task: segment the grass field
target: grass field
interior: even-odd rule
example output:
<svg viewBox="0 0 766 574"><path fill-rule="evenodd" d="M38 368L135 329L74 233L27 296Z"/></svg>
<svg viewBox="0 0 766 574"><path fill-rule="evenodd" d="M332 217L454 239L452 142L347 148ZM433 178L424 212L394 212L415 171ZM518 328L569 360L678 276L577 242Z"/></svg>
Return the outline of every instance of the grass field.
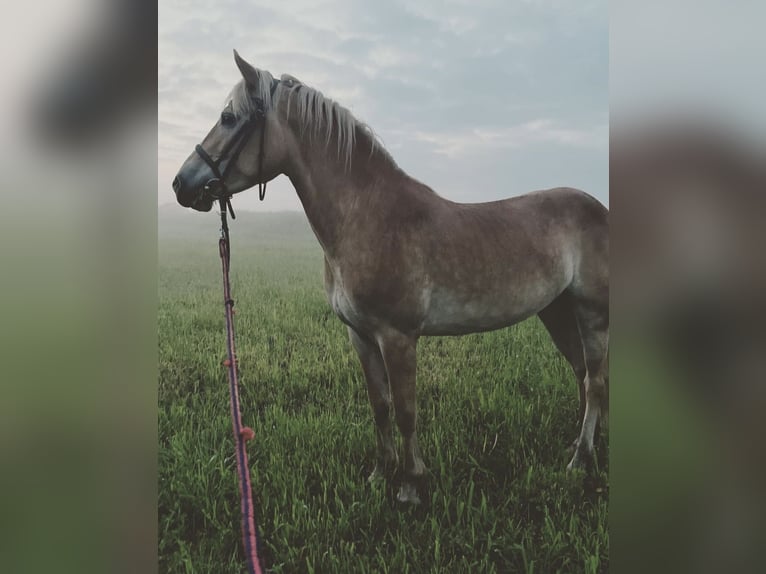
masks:
<svg viewBox="0 0 766 574"><path fill-rule="evenodd" d="M368 484L366 478L372 467L375 441L372 418L361 370L342 323L334 316L325 299L322 284L322 253L302 214L241 214L233 224L232 273L244 423L254 428L257 437L249 446L255 501L265 560L271 572L363 573L608 572L608 461L606 440L598 441L600 473L592 480L565 471L569 445L577 433L577 393L573 377L536 318L505 330L456 338L423 338L418 351L419 440L429 473L423 505L404 509L395 500L395 484ZM220 363L226 353L216 215L186 214L167 208L160 209L159 366L159 561L161 573L244 573L240 538L238 494L225 372Z"/></svg>

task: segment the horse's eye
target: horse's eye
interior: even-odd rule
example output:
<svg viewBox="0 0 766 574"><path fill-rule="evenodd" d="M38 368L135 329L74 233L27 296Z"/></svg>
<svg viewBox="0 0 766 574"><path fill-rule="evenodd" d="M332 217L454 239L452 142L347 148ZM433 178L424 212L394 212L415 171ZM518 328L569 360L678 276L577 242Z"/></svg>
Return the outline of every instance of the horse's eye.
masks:
<svg viewBox="0 0 766 574"><path fill-rule="evenodd" d="M221 124L225 126L230 126L234 125L235 121L235 116L232 114L228 112L223 112L221 115Z"/></svg>

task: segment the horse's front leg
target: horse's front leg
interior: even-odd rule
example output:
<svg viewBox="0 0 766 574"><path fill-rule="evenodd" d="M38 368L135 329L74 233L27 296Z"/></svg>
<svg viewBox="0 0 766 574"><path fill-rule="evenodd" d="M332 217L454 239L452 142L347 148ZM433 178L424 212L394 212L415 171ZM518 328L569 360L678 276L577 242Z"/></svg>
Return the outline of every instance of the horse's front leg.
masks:
<svg viewBox="0 0 766 574"><path fill-rule="evenodd" d="M371 482L383 476L389 471L393 471L399 462L393 440L390 412L392 403L387 374L381 353L376 343L364 338L349 327L349 335L351 342L358 354L366 381L368 392L368 397L371 405L376 428L376 436L377 450L375 467L369 477Z"/></svg>
<svg viewBox="0 0 766 574"><path fill-rule="evenodd" d="M417 338L404 335L397 332L390 332L378 337L380 347L390 382L397 424L403 439L404 461L404 480L397 497L400 502L420 503L416 486L424 474L426 469L418 445L416 427L416 356Z"/></svg>

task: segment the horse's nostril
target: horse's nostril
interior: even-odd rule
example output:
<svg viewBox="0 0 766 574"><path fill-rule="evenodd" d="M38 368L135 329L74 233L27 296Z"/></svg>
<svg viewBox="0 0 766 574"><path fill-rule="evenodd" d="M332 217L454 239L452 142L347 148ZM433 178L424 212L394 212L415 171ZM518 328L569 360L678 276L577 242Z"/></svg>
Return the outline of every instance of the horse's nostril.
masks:
<svg viewBox="0 0 766 574"><path fill-rule="evenodd" d="M173 190L177 195L181 187L181 182L178 176L176 176L173 181L172 184Z"/></svg>

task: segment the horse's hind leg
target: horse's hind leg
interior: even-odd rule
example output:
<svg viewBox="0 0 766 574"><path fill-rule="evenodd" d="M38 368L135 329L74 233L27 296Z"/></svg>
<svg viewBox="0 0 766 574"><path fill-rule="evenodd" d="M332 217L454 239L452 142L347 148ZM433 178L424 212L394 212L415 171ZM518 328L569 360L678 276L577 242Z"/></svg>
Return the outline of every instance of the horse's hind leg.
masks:
<svg viewBox="0 0 766 574"><path fill-rule="evenodd" d="M379 337L380 347L390 382L397 424L402 436L404 456L404 480L397 497L400 502L420 503L416 485L425 473L425 466L419 450L416 428L416 351L417 339L398 332L390 331Z"/></svg>
<svg viewBox="0 0 766 574"><path fill-rule="evenodd" d="M537 314L549 333L555 345L572 367L578 385L579 395L579 410L578 427L582 425L585 413L586 402L585 391L585 384L586 368L582 342L580 335L574 310L574 302L571 294L565 291L544 309ZM573 444L576 448L577 439Z"/></svg>
<svg viewBox="0 0 766 574"><path fill-rule="evenodd" d="M575 311L583 345L586 368L586 375L584 381L586 404L581 431L573 457L567 469L584 467L592 462L594 435L600 418L607 410L608 354L608 332L609 322L607 301L597 301L578 298L575 302Z"/></svg>
<svg viewBox="0 0 766 574"><path fill-rule="evenodd" d="M387 470L392 470L396 467L398 460L393 440L390 412L392 402L388 379L384 362L377 343L373 342L362 337L349 327L349 337L360 359L367 386L369 400L371 405L376 427L376 436L377 450L375 467L369 477L370 482L385 475Z"/></svg>

